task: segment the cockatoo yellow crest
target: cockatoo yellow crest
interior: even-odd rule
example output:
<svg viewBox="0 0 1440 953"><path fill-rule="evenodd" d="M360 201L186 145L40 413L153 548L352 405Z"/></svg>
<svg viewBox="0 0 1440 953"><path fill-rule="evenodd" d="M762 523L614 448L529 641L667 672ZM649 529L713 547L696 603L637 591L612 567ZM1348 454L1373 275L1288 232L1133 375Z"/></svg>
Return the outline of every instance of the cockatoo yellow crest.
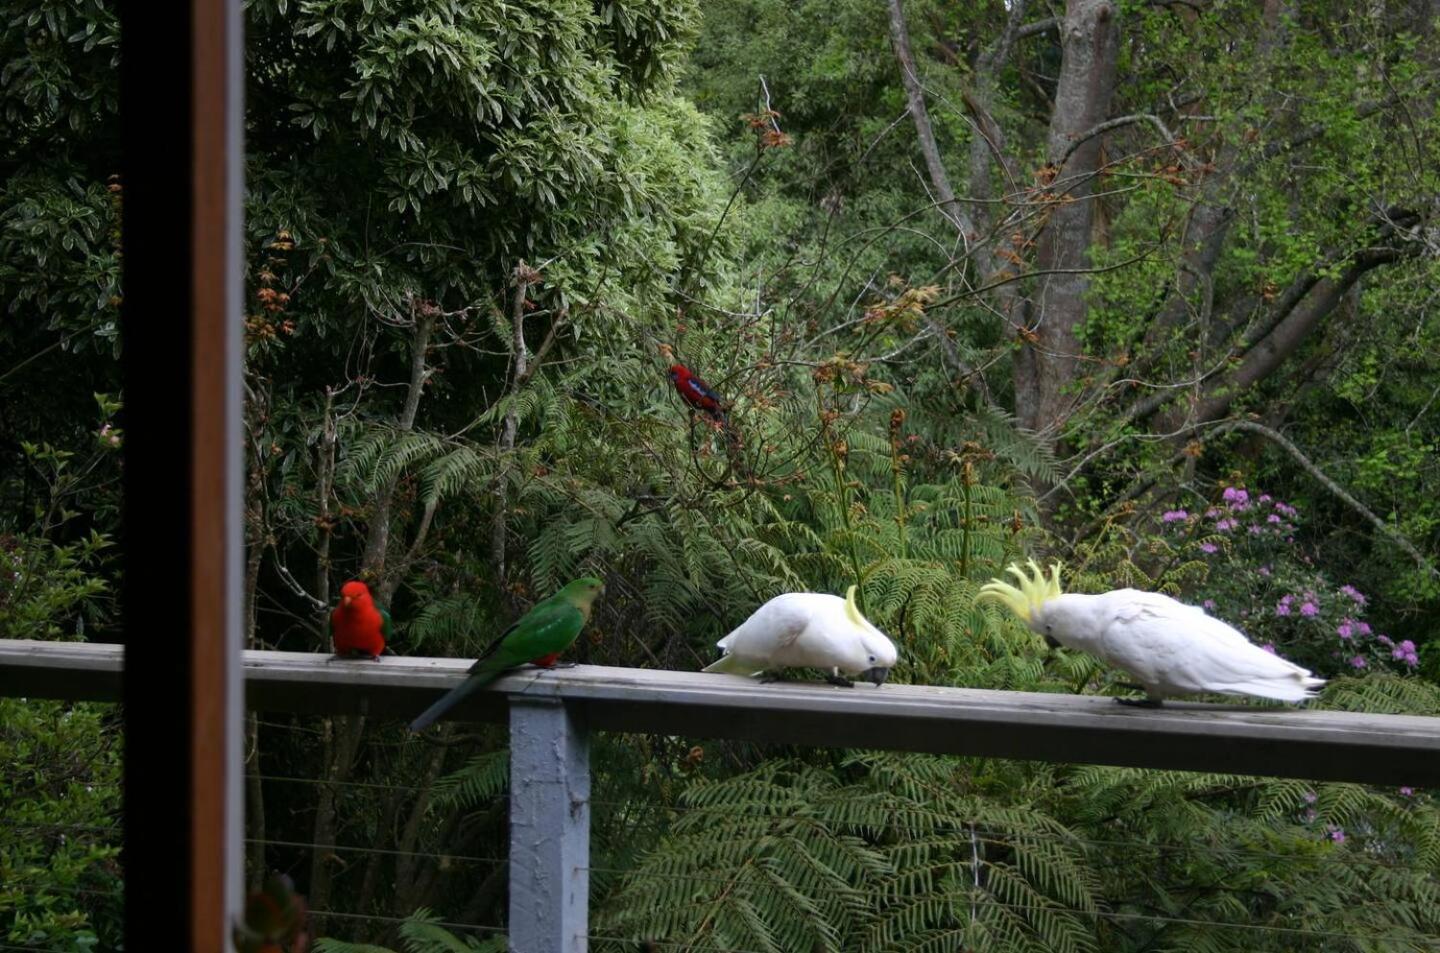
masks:
<svg viewBox="0 0 1440 953"><path fill-rule="evenodd" d="M1041 607L1046 601L1059 597L1062 593L1060 582L1061 563L1056 562L1051 565L1051 574L1048 578L1033 559L1026 561L1033 574L1028 577L1017 564L1011 564L1006 570L1018 578L1018 587L994 578L981 588L978 599L990 598L1005 604L1023 620L1029 621L1033 612Z"/></svg>
<svg viewBox="0 0 1440 953"><path fill-rule="evenodd" d="M852 584L847 590L845 601L845 615L857 629L865 629L869 624L860 612L855 600L855 594L858 587Z"/></svg>

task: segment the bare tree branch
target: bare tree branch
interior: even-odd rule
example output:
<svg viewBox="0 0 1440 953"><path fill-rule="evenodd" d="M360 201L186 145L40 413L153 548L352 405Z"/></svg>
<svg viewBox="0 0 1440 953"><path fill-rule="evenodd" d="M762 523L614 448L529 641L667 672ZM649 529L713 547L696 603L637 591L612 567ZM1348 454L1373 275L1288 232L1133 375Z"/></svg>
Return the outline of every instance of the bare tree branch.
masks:
<svg viewBox="0 0 1440 953"><path fill-rule="evenodd" d="M1381 247L1367 249L1354 256L1349 267L1338 279L1322 278L1286 317L1249 349L1235 369L1217 380L1208 388L1208 395L1196 403L1193 413L1197 421L1210 421L1225 413L1237 398L1255 384L1268 376L1296 351L1318 324L1333 311L1348 289L1368 271L1400 259L1405 254L1399 249Z"/></svg>
<svg viewBox="0 0 1440 953"><path fill-rule="evenodd" d="M891 37L895 52L901 67L902 78L921 149L940 209L961 234L963 240L968 241L978 233L968 214L955 200L955 195L942 161L930 121L911 46L908 28L900 0L888 0Z"/></svg>
<svg viewBox="0 0 1440 953"><path fill-rule="evenodd" d="M1023 39L1049 31L1059 29L1061 21L1059 17L1050 17L1021 26L1015 33L1015 39Z"/></svg>
<svg viewBox="0 0 1440 953"><path fill-rule="evenodd" d="M1139 123L1147 123L1155 127L1164 142L1171 145L1177 143L1177 138L1159 117L1148 113L1138 113L1109 119L1096 125L1074 138L1056 165L1062 167L1075 150L1091 139L1119 128ZM1181 149L1180 156L1182 164L1193 168L1198 163Z"/></svg>

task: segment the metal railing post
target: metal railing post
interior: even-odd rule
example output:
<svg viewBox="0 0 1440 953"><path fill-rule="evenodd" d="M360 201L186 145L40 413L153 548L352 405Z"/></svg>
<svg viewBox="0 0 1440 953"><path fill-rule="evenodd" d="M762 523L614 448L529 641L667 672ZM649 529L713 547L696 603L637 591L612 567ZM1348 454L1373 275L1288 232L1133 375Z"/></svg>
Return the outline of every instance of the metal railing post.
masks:
<svg viewBox="0 0 1440 953"><path fill-rule="evenodd" d="M587 947L590 799L589 744L587 730L571 707L556 699L520 698L514 698L509 710L511 751L510 758L509 942L512 953L584 953Z"/></svg>

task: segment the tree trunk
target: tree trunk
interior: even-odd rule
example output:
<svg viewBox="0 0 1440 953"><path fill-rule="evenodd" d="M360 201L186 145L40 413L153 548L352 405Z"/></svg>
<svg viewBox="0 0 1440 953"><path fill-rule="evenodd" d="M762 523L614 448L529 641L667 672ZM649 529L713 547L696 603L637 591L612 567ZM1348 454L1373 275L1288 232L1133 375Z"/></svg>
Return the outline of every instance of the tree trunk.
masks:
<svg viewBox="0 0 1440 953"><path fill-rule="evenodd" d="M243 600L244 646L249 650L257 647L257 603L259 576L268 536L264 507L265 449L262 445L263 419L268 413L269 395L263 380L252 379L245 410L249 450L245 512L245 566ZM246 826L250 845L245 854L248 882L257 886L264 880L268 868L266 853L266 821L261 774L261 758L258 720L255 713L247 711L245 716Z"/></svg>
<svg viewBox="0 0 1440 953"><path fill-rule="evenodd" d="M338 831L335 814L338 785L349 780L363 739L365 716L325 719L322 755L327 784L319 786L312 840L313 845L309 899L313 909L329 908L335 856L325 847L333 844ZM398 584L398 573L385 574L385 562L390 544L390 515L399 480L398 473L376 490L361 569L361 573L375 580L382 603L389 600ZM414 308L415 320L412 342L410 378L405 401L397 421L397 430L404 434L413 430L423 389L430 375L426 360L431 333L439 316L438 309L427 303L417 303ZM334 449L331 427L330 402L328 398L324 425L327 442L322 447L322 462ZM320 581L328 586L328 575ZM328 493L321 511L328 505ZM333 473L333 455L329 464ZM329 539L327 531L321 540Z"/></svg>
<svg viewBox="0 0 1440 953"><path fill-rule="evenodd" d="M1119 47L1118 12L1111 0L1070 0L1062 30L1063 56L1046 150L1055 175L1051 186L1057 198L1039 238L1036 271L1041 273L1034 291L1034 319L1015 364L1016 410L1022 425L1055 441L1077 400L1073 390L1078 381L1080 344L1077 332L1086 315L1090 245L1096 205L1091 199L1101 158L1102 137L1086 135L1107 118L1115 82Z"/></svg>
<svg viewBox="0 0 1440 953"><path fill-rule="evenodd" d="M337 836L336 811L339 786L350 777L363 732L365 716L325 719L324 751L326 756L324 784L319 785L312 839L313 846L308 901L312 909L329 909L331 905L330 893L334 871L341 858L331 850Z"/></svg>
<svg viewBox="0 0 1440 953"><path fill-rule="evenodd" d="M515 405L519 392L531 373L530 357L524 335L525 304L529 287L540 280L540 274L521 260L513 270L513 293L511 313L512 331L512 370L509 398L511 402L505 414L500 442L501 460L494 491L495 505L491 528L491 552L496 584L503 592L507 563L506 527L508 514L507 485L512 455L518 432L518 411Z"/></svg>
<svg viewBox="0 0 1440 953"><path fill-rule="evenodd" d="M397 431L408 434L413 428L424 386L431 373L425 362L430 336L437 318L437 312L433 305L418 304L412 341L410 379L405 402L397 422ZM390 514L399 477L399 472L383 486L378 487L375 494L361 569L362 573L372 575L379 583L385 576L385 561L389 546Z"/></svg>

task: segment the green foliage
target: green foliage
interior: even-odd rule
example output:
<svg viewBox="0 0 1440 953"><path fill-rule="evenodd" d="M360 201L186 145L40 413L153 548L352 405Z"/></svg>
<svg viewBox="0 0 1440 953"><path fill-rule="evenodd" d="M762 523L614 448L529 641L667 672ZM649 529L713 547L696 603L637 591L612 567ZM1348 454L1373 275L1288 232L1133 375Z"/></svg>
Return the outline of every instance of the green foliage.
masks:
<svg viewBox="0 0 1440 953"><path fill-rule="evenodd" d="M90 537L72 544L58 545L43 537L31 536L0 536L0 638L33 639L83 638L87 622L107 618L109 587L105 577L98 572L101 553L109 547L109 541L93 532Z"/></svg>
<svg viewBox="0 0 1440 953"><path fill-rule="evenodd" d="M0 779L0 798L5 805L5 823L0 826L0 942L25 948L73 952L120 948L122 913L119 837L121 759L112 713L100 706L0 698L0 762L8 766Z"/></svg>
<svg viewBox="0 0 1440 953"><path fill-rule="evenodd" d="M441 925L441 919L430 910L421 908L405 919L398 927L402 953L504 953L509 947L504 935L491 935L481 939L474 936L456 934ZM327 937L316 940L315 953L398 953L390 948L366 943L353 943Z"/></svg>
<svg viewBox="0 0 1440 953"><path fill-rule="evenodd" d="M1386 793L1360 786L1129 769L1019 765L1005 762L876 753L818 767L777 760L724 782L692 782L671 811L670 831L597 905L605 935L684 945L714 936L722 948L771 949L979 950L1330 949L1335 939L1383 938L1398 949L1420 949L1435 928L1440 818L1434 799L1408 788Z"/></svg>
<svg viewBox="0 0 1440 953"><path fill-rule="evenodd" d="M1255 3L1119 4L1124 78L1107 114L1161 118L1177 139L1162 143L1149 119L1110 130L1089 254L1093 265L1069 419L1021 429L1013 359L1046 306L1035 278L1009 283L1016 311L978 290L995 267L1032 265L1061 45L1054 29L1029 30L985 89L981 69L1013 4L905 3L938 148L958 194L989 191L1015 218L963 240L933 206L881 3L585 0L251 0L247 5L247 539L256 562L246 603L254 645L313 650L338 582L363 573L391 590L399 652L472 656L530 604L581 573L604 576L608 589L574 655L589 662L694 670L713 658L715 640L778 592L858 590L865 612L901 645L896 681L1031 691L1113 692L1115 676L1081 653L1055 652L993 605L975 606L976 588L1012 559L1055 554L1075 592L1134 585L1216 604L1283 648L1329 659L1352 582L1374 627L1418 644L1419 675L1376 672L1331 680L1319 704L1343 710L1437 713L1437 583L1285 454L1126 413L1138 396L1203 393L1292 285L1336 276L1384 230L1377 209L1432 208L1437 187L1430 27L1412 4L1298 7L1270 34ZM1420 948L1437 931L1437 809L1432 793L1262 779L856 752L764 752L667 736L596 738L592 914L608 949L649 941L762 950L1307 950ZM121 258L113 4L11 0L0 54L0 636L77 638L111 626L120 433L114 361ZM401 744L393 723L257 724L247 750L261 770L268 854L341 917L324 953L503 949L452 925L503 923L508 758L500 731L448 729L444 745ZM1237 404L1281 427L1331 476L1427 553L1440 541L1434 248L1425 221L1405 233L1410 262L1367 273L1300 350ZM104 945L115 932L114 900L66 889L114 889L108 839L48 839L0 831L0 913L12 944L65 949ZM109 735L94 710L1 702L0 745L11 745L10 799L38 823L114 823L113 753L74 763ZM1154 525L1166 506L1203 512L1225 485L1265 485L1307 513L1289 540L1237 538L1207 518ZM1163 335L1153 322L1195 272L1189 227L1212 200L1230 210L1212 278L1179 295L1180 315ZM678 359L731 401L728 431L688 412L663 376ZM1283 586L1325 602L1306 627L1275 623ZM59 792L75 772L111 785ZM343 858L303 848L323 832Z"/></svg>

